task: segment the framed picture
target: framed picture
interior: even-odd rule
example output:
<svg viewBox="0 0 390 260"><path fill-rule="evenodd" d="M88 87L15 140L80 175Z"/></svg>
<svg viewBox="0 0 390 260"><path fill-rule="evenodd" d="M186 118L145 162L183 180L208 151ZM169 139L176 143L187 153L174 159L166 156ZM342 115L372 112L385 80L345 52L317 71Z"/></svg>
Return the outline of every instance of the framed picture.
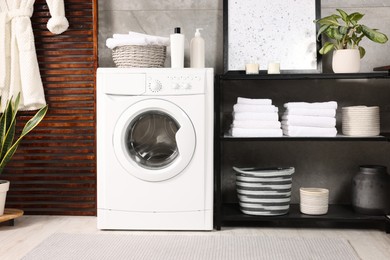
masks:
<svg viewBox="0 0 390 260"><path fill-rule="evenodd" d="M317 32L317 25L313 21L320 18L320 0L224 0L223 4L224 18L224 72L245 70L245 65L251 63L259 64L260 70L267 70L268 63L279 63L281 71L290 72L311 72L316 73L321 71L319 58L317 54L319 49L320 44L317 40L316 36Z"/></svg>

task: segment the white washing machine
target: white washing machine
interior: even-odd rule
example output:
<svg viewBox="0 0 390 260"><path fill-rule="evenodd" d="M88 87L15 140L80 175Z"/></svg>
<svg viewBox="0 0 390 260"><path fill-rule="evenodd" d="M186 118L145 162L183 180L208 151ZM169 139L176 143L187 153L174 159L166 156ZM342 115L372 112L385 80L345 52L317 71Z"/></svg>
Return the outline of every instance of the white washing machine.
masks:
<svg viewBox="0 0 390 260"><path fill-rule="evenodd" d="M151 68L147 69L119 68L98 68L97 74L97 228L102 229L147 230L213 230L213 69L191 69Z"/></svg>

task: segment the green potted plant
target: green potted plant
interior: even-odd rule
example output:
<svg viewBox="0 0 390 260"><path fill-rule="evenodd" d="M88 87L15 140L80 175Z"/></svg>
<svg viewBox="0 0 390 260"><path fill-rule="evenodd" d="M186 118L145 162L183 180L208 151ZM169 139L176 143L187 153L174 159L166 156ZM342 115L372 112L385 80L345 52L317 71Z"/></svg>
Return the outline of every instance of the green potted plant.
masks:
<svg viewBox="0 0 390 260"><path fill-rule="evenodd" d="M0 174L1 174L6 165L11 159L15 153L22 139L41 122L45 115L48 109L47 105L39 110L25 125L21 133L20 134L19 138L15 139L16 121L16 116L18 109L20 98L20 92L14 100L8 100L4 111L0 117ZM4 214L4 208L5 204L6 194L9 188L9 181L4 180L0 180L0 216ZM0 106L2 100L0 98Z"/></svg>
<svg viewBox="0 0 390 260"><path fill-rule="evenodd" d="M372 29L365 25L358 23L363 18L364 14L357 12L355 12L348 14L344 11L340 9L336 9L338 13L313 21L320 25L319 32L318 30L317 38L322 34L326 35L331 41L325 41L319 52L323 55L328 53L334 49L332 64L333 71L336 73L355 72L359 72L360 68L360 59L363 58L366 52L364 48L360 44L361 40L365 37L374 42L383 44L387 42L388 40L387 36L376 29Z"/></svg>

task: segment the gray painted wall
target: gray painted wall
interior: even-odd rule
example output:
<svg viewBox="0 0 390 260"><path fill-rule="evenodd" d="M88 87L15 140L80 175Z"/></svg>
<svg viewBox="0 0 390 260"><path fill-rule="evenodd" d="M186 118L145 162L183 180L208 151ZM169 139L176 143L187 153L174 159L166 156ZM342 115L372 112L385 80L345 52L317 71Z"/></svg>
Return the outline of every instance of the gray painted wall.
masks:
<svg viewBox="0 0 390 260"><path fill-rule="evenodd" d="M224 183L224 200L231 201L237 200L234 191L234 174L231 168L231 164L251 166L261 163L279 165L296 166L299 170L295 173L292 202L297 203L299 196L298 190L300 186L321 186L331 188L330 203L348 203L349 199L350 180L360 164L377 164L388 165L389 146L384 142L351 142L264 142L260 152L267 151L266 155L259 160L259 147L256 142L226 143L223 161ZM189 67L189 42L196 28L200 27L204 28L203 35L207 44L206 53L206 66L215 68L216 73L223 73L223 43L222 0L126 0L99 0L99 61L101 67L114 67L111 55L111 50L105 47L105 40L114 33L125 33L133 31L168 37L172 32L174 27L180 26L186 36L186 60L185 65ZM379 29L390 37L390 0L322 0L322 17L334 12L336 8L341 8L348 12L358 11L366 14L363 20L366 25ZM368 41L363 44L367 51L366 57L362 61L362 72L371 71L374 67L390 65L390 42L385 45L374 44ZM324 59L324 71L330 70L329 58ZM170 65L169 52L165 67ZM368 104L373 105L377 104L376 100ZM295 93L299 96L306 93ZM384 105L386 112L389 109Z"/></svg>
<svg viewBox="0 0 390 260"><path fill-rule="evenodd" d="M206 42L206 66L215 68L216 73L222 73L223 69L223 10L222 0L167 0L163 1L157 0L99 0L99 61L101 67L115 67L111 55L111 50L105 47L105 40L115 33L125 33L133 31L168 37L172 32L174 27L181 27L183 32L186 36L186 51L185 66L189 67L189 43L197 27L205 28L202 34ZM336 8L341 8L348 12L358 11L365 14L362 22L371 27L376 28L390 36L390 0L357 0L353 1L343 0L322 0L322 16L328 15L334 12ZM376 44L367 40L362 43L368 52L362 61L361 72L372 71L372 68L390 64L390 43L383 45ZM330 56L324 58L324 71L330 71L329 61ZM169 49L165 67L170 66Z"/></svg>

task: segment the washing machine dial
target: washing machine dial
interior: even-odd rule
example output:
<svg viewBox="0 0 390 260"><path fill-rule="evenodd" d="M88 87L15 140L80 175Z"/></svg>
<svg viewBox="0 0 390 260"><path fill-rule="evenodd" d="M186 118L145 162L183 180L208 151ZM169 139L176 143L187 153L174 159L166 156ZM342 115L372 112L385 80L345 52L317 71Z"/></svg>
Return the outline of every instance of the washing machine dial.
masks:
<svg viewBox="0 0 390 260"><path fill-rule="evenodd" d="M179 83L172 83L172 89L177 90L181 88L181 87Z"/></svg>
<svg viewBox="0 0 390 260"><path fill-rule="evenodd" d="M161 91L162 89L162 85L161 81L157 80L153 81L149 86L149 88L152 92L156 92L154 93Z"/></svg>

